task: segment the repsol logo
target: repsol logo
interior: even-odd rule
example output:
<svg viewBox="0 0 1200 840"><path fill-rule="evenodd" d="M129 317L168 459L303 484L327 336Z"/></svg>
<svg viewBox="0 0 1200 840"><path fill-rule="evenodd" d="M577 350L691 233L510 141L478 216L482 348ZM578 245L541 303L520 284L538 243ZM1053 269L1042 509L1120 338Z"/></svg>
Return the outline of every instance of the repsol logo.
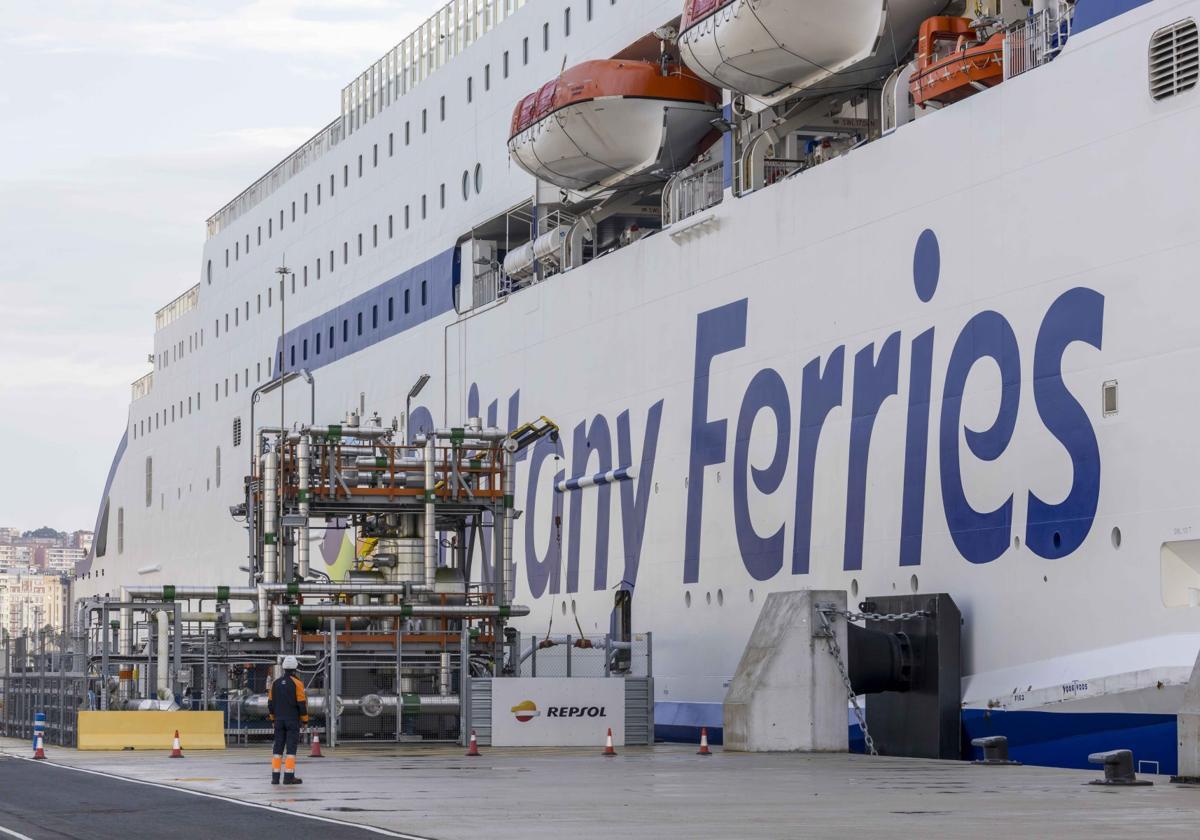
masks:
<svg viewBox="0 0 1200 840"><path fill-rule="evenodd" d="M547 708L545 713L547 717L568 718L602 718L607 716L606 711L606 707L598 706L559 706Z"/></svg>

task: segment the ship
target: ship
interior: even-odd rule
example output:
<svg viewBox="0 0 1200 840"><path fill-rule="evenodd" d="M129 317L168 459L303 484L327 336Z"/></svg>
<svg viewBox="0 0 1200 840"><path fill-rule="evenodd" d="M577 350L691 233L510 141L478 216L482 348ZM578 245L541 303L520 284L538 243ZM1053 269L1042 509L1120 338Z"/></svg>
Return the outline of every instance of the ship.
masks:
<svg viewBox="0 0 1200 840"><path fill-rule="evenodd" d="M1090 749L1123 747L1173 773L1176 716L1200 643L1200 453L1190 445L1200 344L1191 303L1200 251L1194 144L1200 132L1197 0L454 0L347 85L334 120L208 219L198 282L155 314L153 370L133 384L128 416L100 501L94 548L78 568L77 595L117 595L123 585L222 584L260 576L232 510L245 499L256 427L334 416L394 425L407 438L438 427L517 427L534 415L551 417L561 430L518 453L513 595L532 610L516 624L529 634L612 631L654 634L654 721L662 738L720 737L722 700L767 595L802 588L847 591L850 601L910 593L949 593L962 612L963 737L1004 733L1029 763L1085 767ZM358 540L331 524L311 537L313 573L338 578L353 564ZM477 575L489 575L487 540L475 546Z"/></svg>

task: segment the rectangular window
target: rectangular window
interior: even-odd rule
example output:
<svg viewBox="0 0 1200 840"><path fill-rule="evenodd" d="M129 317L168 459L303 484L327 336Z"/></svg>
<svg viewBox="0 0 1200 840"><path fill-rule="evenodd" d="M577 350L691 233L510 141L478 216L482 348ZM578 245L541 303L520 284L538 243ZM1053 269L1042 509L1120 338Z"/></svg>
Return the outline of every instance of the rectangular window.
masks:
<svg viewBox="0 0 1200 840"><path fill-rule="evenodd" d="M378 165L379 154L378 151L378 143L373 144L373 167L377 167Z"/></svg>
<svg viewBox="0 0 1200 840"><path fill-rule="evenodd" d="M273 287L268 287L268 309L273 305Z"/></svg>
<svg viewBox="0 0 1200 840"><path fill-rule="evenodd" d="M322 199L322 187L320 183L316 187L316 202L319 207Z"/></svg>
<svg viewBox="0 0 1200 840"><path fill-rule="evenodd" d="M308 194L306 191L303 195L303 213L306 214L308 213Z"/></svg>
<svg viewBox="0 0 1200 840"><path fill-rule="evenodd" d="M409 145L411 140L411 125L409 121L406 121L404 134L405 140L405 145Z"/></svg>
<svg viewBox="0 0 1200 840"><path fill-rule="evenodd" d="M348 242L344 241L343 246L343 263L344 265L348 264Z"/></svg>
<svg viewBox="0 0 1200 840"><path fill-rule="evenodd" d="M302 361L307 361L308 355L308 339L306 338L302 340Z"/></svg>
<svg viewBox="0 0 1200 840"><path fill-rule="evenodd" d="M256 301L256 314L261 314L261 294L258 294Z"/></svg>
<svg viewBox="0 0 1200 840"><path fill-rule="evenodd" d="M446 98L444 95L440 97L440 121L445 121L446 117Z"/></svg>
<svg viewBox="0 0 1200 840"><path fill-rule="evenodd" d="M564 37L569 37L571 33L571 10L568 6L564 11Z"/></svg>
<svg viewBox="0 0 1200 840"><path fill-rule="evenodd" d="M439 198L440 204L440 208L443 209L445 208L446 200L446 186L444 183L440 185L440 194Z"/></svg>
<svg viewBox="0 0 1200 840"><path fill-rule="evenodd" d="M485 64L484 71L484 90L486 91L490 90L490 64Z"/></svg>
<svg viewBox="0 0 1200 840"><path fill-rule="evenodd" d="M421 285L421 304L423 307L427 305L427 281L422 280Z"/></svg>
<svg viewBox="0 0 1200 840"><path fill-rule="evenodd" d="M508 78L509 74L509 52L504 50L502 61L502 72L503 78Z"/></svg>
<svg viewBox="0 0 1200 840"><path fill-rule="evenodd" d="M392 322L394 319L394 298L389 296L387 307L387 317L389 322Z"/></svg>
<svg viewBox="0 0 1200 840"><path fill-rule="evenodd" d="M378 329L378 306L373 304L372 309L372 329Z"/></svg>
<svg viewBox="0 0 1200 840"><path fill-rule="evenodd" d="M389 132L388 139L388 156L391 157L394 155L394 133Z"/></svg>
<svg viewBox="0 0 1200 840"><path fill-rule="evenodd" d="M256 231L257 231L256 238L256 245L261 245L261 226L257 226ZM269 222L270 224L270 219Z"/></svg>
<svg viewBox="0 0 1200 840"><path fill-rule="evenodd" d="M422 125L422 134L427 133L427 128L428 124L427 117L427 109L422 109L422 115L421 119Z"/></svg>
<svg viewBox="0 0 1200 840"><path fill-rule="evenodd" d="M522 42L523 64L527 65L529 61L529 41L528 37L524 37Z"/></svg>
<svg viewBox="0 0 1200 840"><path fill-rule="evenodd" d="M235 242L235 262L240 258L240 242Z"/></svg>
<svg viewBox="0 0 1200 840"><path fill-rule="evenodd" d="M343 170L343 185L344 187L348 186L348 164L344 164ZM361 154L359 157L359 171L361 177ZM332 189L331 192L332 195Z"/></svg>
<svg viewBox="0 0 1200 840"><path fill-rule="evenodd" d="M422 194L421 201L421 218L426 220L427 216L427 196Z"/></svg>
<svg viewBox="0 0 1200 840"><path fill-rule="evenodd" d="M296 202L292 200L291 205L291 221L295 223L296 217ZM281 225L282 227L282 220Z"/></svg>
<svg viewBox="0 0 1200 840"><path fill-rule="evenodd" d="M322 336L319 330L315 335L315 354L320 356L321 350L321 340Z"/></svg>
<svg viewBox="0 0 1200 840"><path fill-rule="evenodd" d="M331 351L334 345L335 333L335 328L330 325L328 335L328 345Z"/></svg>
<svg viewBox="0 0 1200 840"><path fill-rule="evenodd" d="M320 279L321 275L321 260L322 259L318 258L315 265L316 267L316 279Z"/></svg>
<svg viewBox="0 0 1200 840"><path fill-rule="evenodd" d="M335 177L332 173L329 177L330 183L329 194L331 198L335 196Z"/></svg>
<svg viewBox="0 0 1200 840"><path fill-rule="evenodd" d="M473 101L473 77L468 76L467 81L467 102L470 103Z"/></svg>
<svg viewBox="0 0 1200 840"><path fill-rule="evenodd" d="M394 231L393 216L389 214L388 219L388 238L392 239L394 235Z"/></svg>
<svg viewBox="0 0 1200 840"><path fill-rule="evenodd" d="M357 236L357 255L362 257L363 251L363 236L360 232Z"/></svg>
<svg viewBox="0 0 1200 840"><path fill-rule="evenodd" d="M593 16L593 0L586 0L586 17L587 21L591 21Z"/></svg>
<svg viewBox="0 0 1200 840"><path fill-rule="evenodd" d="M344 319L343 321L342 340L345 344L348 340L349 335L348 328L348 319Z"/></svg>
<svg viewBox="0 0 1200 840"><path fill-rule="evenodd" d="M403 308L406 315L410 313L410 290L405 288L403 298Z"/></svg>
<svg viewBox="0 0 1200 840"><path fill-rule="evenodd" d="M361 337L363 330L363 314L361 311L357 314L356 321L356 325L357 335Z"/></svg>
<svg viewBox="0 0 1200 840"><path fill-rule="evenodd" d="M309 270L306 264L302 269L303 286L307 288L308 282L308 276Z"/></svg>
<svg viewBox="0 0 1200 840"><path fill-rule="evenodd" d="M335 253L332 249L329 253L329 259L330 273L334 272L335 266Z"/></svg>
<svg viewBox="0 0 1200 840"><path fill-rule="evenodd" d="M227 247L225 250L225 267L228 267L230 262L230 257L229 250Z"/></svg>
<svg viewBox="0 0 1200 840"><path fill-rule="evenodd" d="M372 227L373 235L373 247L378 247L378 225L374 223Z"/></svg>
<svg viewBox="0 0 1200 840"><path fill-rule="evenodd" d="M549 26L549 22L543 24L542 41L543 39L543 50L548 52L550 43Z"/></svg>
<svg viewBox="0 0 1200 840"><path fill-rule="evenodd" d="M406 230L410 228L410 209L409 205L405 205L404 210L404 226Z"/></svg>

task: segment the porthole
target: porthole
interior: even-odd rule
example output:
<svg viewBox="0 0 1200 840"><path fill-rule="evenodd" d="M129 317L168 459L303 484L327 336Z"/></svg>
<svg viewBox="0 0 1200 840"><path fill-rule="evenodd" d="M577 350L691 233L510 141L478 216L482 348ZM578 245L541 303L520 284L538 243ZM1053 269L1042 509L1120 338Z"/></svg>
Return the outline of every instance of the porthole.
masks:
<svg viewBox="0 0 1200 840"><path fill-rule="evenodd" d="M859 584L857 579L852 579L850 587L850 591L851 597L857 597L859 592Z"/></svg>
<svg viewBox="0 0 1200 840"><path fill-rule="evenodd" d="M692 597L690 591L685 591L685 607L691 608Z"/></svg>
<svg viewBox="0 0 1200 840"><path fill-rule="evenodd" d="M1013 545L1015 550L1019 550L1021 545L1020 536L1014 536Z"/></svg>
<svg viewBox="0 0 1200 840"><path fill-rule="evenodd" d="M1114 527L1111 532L1111 540L1114 549L1118 549L1121 547L1122 539L1122 534L1119 527Z"/></svg>
<svg viewBox="0 0 1200 840"><path fill-rule="evenodd" d="M571 614L575 614L576 612L576 603L574 599L572 599L570 603Z"/></svg>
<svg viewBox="0 0 1200 840"><path fill-rule="evenodd" d="M912 593L917 593L919 589L919 583L917 575L913 574L910 578L910 589Z"/></svg>
<svg viewBox="0 0 1200 840"><path fill-rule="evenodd" d="M469 171L464 171L462 175L462 196L465 202L470 197L471 181Z"/></svg>
<svg viewBox="0 0 1200 840"><path fill-rule="evenodd" d="M724 601L723 590L718 589L717 594L717 602L718 606L723 606Z"/></svg>
<svg viewBox="0 0 1200 840"><path fill-rule="evenodd" d="M567 604L564 600L561 605L561 610L563 615L565 616L567 611Z"/></svg>
<svg viewBox="0 0 1200 840"><path fill-rule="evenodd" d="M707 605L711 605L712 601L712 595L711 591L706 593L705 597Z"/></svg>
<svg viewBox="0 0 1200 840"><path fill-rule="evenodd" d="M476 194L480 194L482 189L482 168L481 164L477 164L474 171L474 186Z"/></svg>

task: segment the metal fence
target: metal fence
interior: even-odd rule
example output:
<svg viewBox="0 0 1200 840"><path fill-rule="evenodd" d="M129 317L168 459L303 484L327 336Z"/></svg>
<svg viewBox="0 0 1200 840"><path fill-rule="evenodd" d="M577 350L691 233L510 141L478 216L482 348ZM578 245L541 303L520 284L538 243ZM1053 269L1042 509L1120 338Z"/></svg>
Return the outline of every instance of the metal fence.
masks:
<svg viewBox="0 0 1200 840"><path fill-rule="evenodd" d="M1062 49L1070 35L1071 13L1064 3L1060 3L1060 8L1054 13L1050 10L1040 11L1017 23L1009 30L1004 41L1003 57L1004 79L1010 79L1051 61Z"/></svg>
<svg viewBox="0 0 1200 840"><path fill-rule="evenodd" d="M670 225L688 218L721 203L724 193L724 168L721 158L695 165L671 178L663 192L662 203L662 216L664 225Z"/></svg>
<svg viewBox="0 0 1200 840"><path fill-rule="evenodd" d="M91 706L84 675L72 670L73 660L64 634L49 632L4 638L0 653L0 736L33 739L35 714L45 714L44 743L72 747L76 745L78 712Z"/></svg>
<svg viewBox="0 0 1200 840"><path fill-rule="evenodd" d="M552 636L545 639L532 639L522 652L519 675L523 677L597 677L620 676L643 677L652 676L652 633L634 634L629 643L615 642L608 636Z"/></svg>

